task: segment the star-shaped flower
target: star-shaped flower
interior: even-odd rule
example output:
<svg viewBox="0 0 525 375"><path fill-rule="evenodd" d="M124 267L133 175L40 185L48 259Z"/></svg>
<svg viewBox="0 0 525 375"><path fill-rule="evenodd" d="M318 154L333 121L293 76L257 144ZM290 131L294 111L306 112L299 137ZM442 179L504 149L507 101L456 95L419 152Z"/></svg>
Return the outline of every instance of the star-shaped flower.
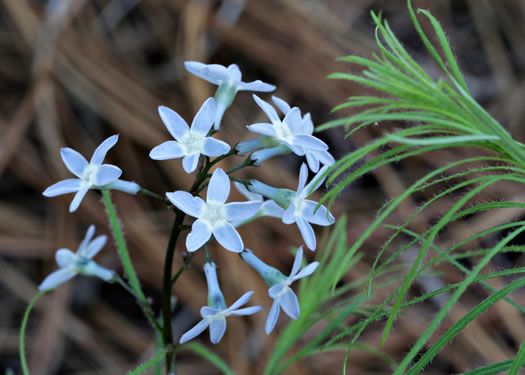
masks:
<svg viewBox="0 0 525 375"><path fill-rule="evenodd" d="M326 176L323 176L329 166L323 166L309 184L305 186L308 175L308 169L305 163L301 164L298 187L296 192L288 189L281 189L272 187L256 180L251 180L248 189L251 191L262 195L273 200L282 207L286 208L282 218L283 223L288 224L296 223L308 248L312 250L316 250L316 236L310 223L325 226L333 224L335 220L332 214L327 209L324 205L317 208L318 203L314 201L307 199L309 195L319 188Z"/></svg>
<svg viewBox="0 0 525 375"><path fill-rule="evenodd" d="M217 109L214 129L219 130L222 118L226 109L230 106L234 99L237 92L242 91L271 92L275 90L275 86L263 82L259 80L247 83L241 81L242 75L237 64L232 64L227 67L216 64L209 64L209 65L194 61L188 61L184 63L186 69L191 73L214 84L219 86L214 97L217 103Z"/></svg>
<svg viewBox="0 0 525 375"><path fill-rule="evenodd" d="M183 168L188 173L192 173L197 167L200 154L213 157L222 155L226 153L230 150L230 146L224 142L207 136L215 120L216 112L216 106L213 98L209 98L203 104L194 118L190 128L181 116L174 111L161 105L158 110L161 117L166 127L176 141L167 141L153 148L150 154L150 158L157 160L165 160L183 157Z"/></svg>
<svg viewBox="0 0 525 375"><path fill-rule="evenodd" d="M324 150L304 149L305 155L309 168L314 172L319 172L320 164L327 165L333 165L335 162L335 160L328 150ZM301 134L313 136L314 126L311 117L310 113L306 113L302 118L302 122L299 131ZM279 109L285 115L292 109L288 103L282 99L272 95L272 100Z"/></svg>
<svg viewBox="0 0 525 375"><path fill-rule="evenodd" d="M294 281L310 275L318 268L319 262L313 262L308 265L299 272L302 262L303 252L302 247L299 247L293 265L291 273L288 277L284 276L280 271L266 264L253 254L252 250L246 249L240 254L241 258L259 272L265 281L270 287L268 291L269 296L274 300L265 325L265 330L268 335L274 328L279 316L280 308L292 319L297 319L300 314L300 308L297 297L290 286Z"/></svg>
<svg viewBox="0 0 525 375"><path fill-rule="evenodd" d="M107 152L115 145L118 140L118 135L113 135L102 142L96 149L93 154L89 163L81 154L70 148L61 148L61 154L62 160L70 172L79 178L62 180L48 187L43 193L44 197L52 197L68 193L77 192L69 207L70 212L76 211L85 195L89 189L110 189L121 190L132 194L136 194L140 190L140 186L133 182L123 181L118 179L122 173L121 169L113 165L107 164L102 164Z"/></svg>
<svg viewBox="0 0 525 375"><path fill-rule="evenodd" d="M228 176L222 169L218 168L213 173L208 186L207 197L206 203L201 197L193 196L188 192L178 191L171 193L166 193L167 198L179 209L189 215L198 219L192 224L192 229L186 240L186 246L188 251L192 252L197 250L203 246L210 238L213 235L218 242L226 249L235 252L241 252L244 247L243 241L235 228L231 223L235 221L242 221L248 219L254 215L261 206L261 201L235 202L225 203L229 195L231 186Z"/></svg>
<svg viewBox="0 0 525 375"><path fill-rule="evenodd" d="M108 238L104 235L99 236L92 240L95 230L94 225L91 225L88 229L84 239L80 244L76 253L68 249L58 249L55 257L60 269L48 275L40 285L38 290L44 290L53 288L79 274L98 277L106 281L112 280L116 273L100 266L95 262L92 259L104 246Z"/></svg>
<svg viewBox="0 0 525 375"><path fill-rule="evenodd" d="M270 119L271 123L258 123L247 126L249 130L263 135L260 139L260 143L266 150L260 150L253 154L252 158L259 164L264 160L275 155L288 153L288 149L300 156L304 155L308 152L325 152L329 147L322 141L302 129L303 125L303 120L299 108L295 107L288 110L282 120L272 106L253 94L253 98ZM248 148L241 143L236 148L241 154L249 152Z"/></svg>
<svg viewBox="0 0 525 375"><path fill-rule="evenodd" d="M259 194L254 193L250 191L242 184L238 182L234 182L234 185L238 191L250 201L255 202L261 202L261 205L258 211L251 217L245 220L241 221L235 221L231 223L235 227L239 226L263 216L268 216L277 218L281 219L284 212L284 209L277 204L271 199L263 200L263 196Z"/></svg>
<svg viewBox="0 0 525 375"><path fill-rule="evenodd" d="M254 314L263 308L260 306L249 307L240 309L238 308L247 303L254 291L247 292L242 296L227 309L224 298L218 283L215 263L211 262L205 263L204 268L208 286L208 302L209 306L205 306L201 308L200 312L203 319L181 337L179 343L182 344L192 339L202 333L206 328L210 327L210 341L214 344L218 343L222 338L226 330L227 325L226 321L226 317L231 315L235 316L248 315Z"/></svg>

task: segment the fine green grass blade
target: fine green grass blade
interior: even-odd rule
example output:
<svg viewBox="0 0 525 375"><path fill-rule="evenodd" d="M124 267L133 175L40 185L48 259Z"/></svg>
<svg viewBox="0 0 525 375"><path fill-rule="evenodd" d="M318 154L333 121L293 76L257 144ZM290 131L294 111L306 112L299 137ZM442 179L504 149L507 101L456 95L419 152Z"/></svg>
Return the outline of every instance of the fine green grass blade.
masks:
<svg viewBox="0 0 525 375"><path fill-rule="evenodd" d="M155 356L146 362L142 364L135 369L131 371L128 372L127 375L138 375L143 373L153 366L160 362L169 351L170 350L164 349L160 351L155 355Z"/></svg>
<svg viewBox="0 0 525 375"><path fill-rule="evenodd" d="M217 355L211 351L203 345L195 341L191 341L184 344L179 350L191 350L196 354L200 356L211 363L225 375L234 375L234 374L227 364Z"/></svg>
<svg viewBox="0 0 525 375"><path fill-rule="evenodd" d="M525 360L525 339L521 344L517 354L516 355L509 370L508 375L518 375L520 369L523 365Z"/></svg>
<svg viewBox="0 0 525 375"><path fill-rule="evenodd" d="M29 375L29 372L25 352L25 334L30 313L32 309L38 298L48 291L53 289L49 289L38 292L29 304L24 313L23 318L20 329L19 338L19 353L22 371L24 375Z"/></svg>

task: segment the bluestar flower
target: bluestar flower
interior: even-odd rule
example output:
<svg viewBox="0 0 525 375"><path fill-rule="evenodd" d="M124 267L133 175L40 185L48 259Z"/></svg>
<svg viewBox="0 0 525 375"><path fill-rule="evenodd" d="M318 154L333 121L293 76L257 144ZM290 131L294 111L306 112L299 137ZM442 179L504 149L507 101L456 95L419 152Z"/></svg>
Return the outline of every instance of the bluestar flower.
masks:
<svg viewBox="0 0 525 375"><path fill-rule="evenodd" d="M194 118L190 128L181 116L174 111L161 105L158 110L161 117L166 127L176 141L167 141L153 148L150 154L150 158L157 160L165 160L183 157L183 168L188 173L194 172L197 167L198 161L201 154L213 157L222 155L226 153L230 150L230 146L225 142L207 136L215 120L216 108L215 102L213 98L209 98L203 104Z"/></svg>
<svg viewBox="0 0 525 375"><path fill-rule="evenodd" d="M213 173L208 186L207 197L206 203L201 197L193 196L188 192L178 191L171 193L166 193L167 198L179 209L189 215L198 219L192 224L192 229L186 240L186 246L188 251L192 252L197 250L203 246L210 238L213 235L218 242L226 249L235 252L241 252L244 247L243 241L235 228L231 223L235 221L243 221L248 219L254 215L261 206L261 202L257 201L225 203L230 193L230 181L228 176L222 169L218 168Z"/></svg>
<svg viewBox="0 0 525 375"><path fill-rule="evenodd" d="M277 218L281 219L284 212L284 209L275 203L273 200L269 199L264 201L262 195L251 192L242 184L238 182L234 182L234 185L238 191L250 201L255 202L261 202L261 205L258 211L251 217L245 220L239 221L233 221L232 224L235 228L239 226L263 216L268 216Z"/></svg>
<svg viewBox="0 0 525 375"><path fill-rule="evenodd" d="M248 189L251 191L262 195L273 200L282 207L286 209L282 218L283 223L288 224L296 223L308 248L312 250L316 250L316 236L310 223L325 226L332 225L335 221L333 215L329 212L325 206L321 206L316 210L318 203L314 201L307 199L309 195L319 188L325 178L324 174L329 166L323 166L309 184L305 186L308 175L308 169L305 163L301 164L298 187L296 193L288 189L280 189L272 187L256 180L251 180Z"/></svg>
<svg viewBox="0 0 525 375"><path fill-rule="evenodd" d="M258 123L247 126L249 130L263 135L258 142L263 148L271 149L264 154L253 153L252 158L259 164L264 160L275 155L289 153L289 150L302 157L307 152L319 151L324 152L329 148L324 142L310 134L302 130L303 122L299 108L295 107L288 110L283 120L281 120L274 108L268 103L253 94L253 98L270 119L271 123ZM237 150L242 154L252 151L256 145L257 141L252 144L248 145L242 143L237 146Z"/></svg>
<svg viewBox="0 0 525 375"><path fill-rule="evenodd" d="M99 236L92 240L95 230L94 224L88 228L85 237L78 247L76 254L68 249L58 249L55 257L60 269L48 275L40 285L38 290L44 290L53 288L79 274L98 277L106 281L112 280L116 273L100 266L91 259L103 248L108 238L104 235Z"/></svg>
<svg viewBox="0 0 525 375"><path fill-rule="evenodd" d="M320 164L327 165L333 165L335 162L335 160L328 150L322 150L306 149L305 147L305 155L309 168L314 172L319 172ZM299 130L301 134L313 136L314 126L311 117L310 113L306 113L302 119L302 123ZM281 112L285 115L292 109L287 102L282 99L272 95L272 99L275 105L279 108Z"/></svg>
<svg viewBox="0 0 525 375"><path fill-rule="evenodd" d="M188 61L184 63L186 69L191 73L218 86L215 96L217 104L217 109L214 129L219 130L222 118L226 109L230 106L234 99L237 92L242 91L271 92L275 90L275 86L263 82L259 80L247 83L241 81L242 75L237 64L232 64L227 67L216 64L209 65L194 61Z"/></svg>
<svg viewBox="0 0 525 375"><path fill-rule="evenodd" d="M106 154L118 141L118 135L113 135L102 142L96 149L93 154L89 163L81 154L70 148L61 148L61 157L68 170L79 178L62 180L48 187L43 193L44 197L52 197L68 193L77 192L69 207L70 212L76 211L85 195L89 189L109 189L125 191L131 194L135 194L140 190L140 186L133 182L124 181L118 179L122 173L121 169L113 165L107 164L102 164Z"/></svg>
<svg viewBox="0 0 525 375"><path fill-rule="evenodd" d="M206 328L210 327L210 341L214 344L218 343L222 338L226 330L227 325L226 321L226 317L231 315L235 316L248 315L254 314L262 309L262 306L257 306L239 309L243 305L247 303L254 291L247 292L242 296L227 309L225 301L218 283L215 263L211 262L205 263L204 268L208 286L208 305L201 308L200 312L203 319L181 337L179 343L182 344L192 339L202 333Z"/></svg>
<svg viewBox="0 0 525 375"><path fill-rule="evenodd" d="M278 319L280 308L292 319L297 319L300 314L300 308L297 297L290 286L294 281L310 275L318 268L319 262L313 262L308 265L299 272L301 266L303 254L302 246L297 252L290 275L286 277L278 270L266 264L253 254L252 250L246 249L240 254L242 259L252 266L255 270L259 272L265 281L270 287L268 291L269 296L274 300L265 325L265 330L268 335L273 329Z"/></svg>

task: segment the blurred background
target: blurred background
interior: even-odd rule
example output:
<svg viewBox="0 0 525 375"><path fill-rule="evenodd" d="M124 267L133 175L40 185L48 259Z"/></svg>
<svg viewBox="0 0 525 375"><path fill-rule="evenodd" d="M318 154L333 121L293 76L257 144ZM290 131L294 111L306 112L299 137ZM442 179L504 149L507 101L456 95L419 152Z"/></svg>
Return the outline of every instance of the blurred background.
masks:
<svg viewBox="0 0 525 375"><path fill-rule="evenodd" d="M20 373L18 357L18 331L24 309L45 276L57 268L53 257L57 248L76 249L90 223L97 225L97 234L111 235L98 191L90 191L74 215L67 211L72 195L46 199L40 194L47 186L71 176L60 159L60 147L72 147L88 158L100 141L113 134L120 134L118 145L109 152L105 162L121 166L123 179L134 181L157 193L189 188L193 177L184 172L180 160L153 161L147 157L151 148L171 138L156 112L159 105L171 107L189 122L205 99L213 95L216 87L184 71L184 60L239 65L245 82L259 79L277 86L276 95L310 113L316 125L344 115L329 111L349 96L362 94L362 88L343 81L325 79L333 71L359 72L357 67L335 61L337 57L352 54L368 57L377 49L369 10L382 11L398 37L427 71L437 77L439 72L424 50L410 22L405 1L353 0L223 0L58 0L52 1L0 0L0 368ZM31 316L27 334L29 364L32 374L121 374L152 357L154 349L154 335L133 299L116 285L107 285L94 278L78 277L40 299ZM522 142L525 137L525 2L517 0L426 1L414 0L414 6L428 9L441 21L475 98ZM512 357L525 336L525 323L515 310L498 303L454 339L424 373L429 374L457 373ZM350 245L375 217L375 211L389 198L399 194L426 170L469 155L472 151L445 150L378 170L342 192L331 212L337 216L347 213ZM113 193L135 266L146 292L158 305L164 254L173 217L163 204L145 197ZM245 319L230 319L228 331L219 345L211 346L206 332L198 339L219 354L239 374L260 374L286 319L283 314L273 335L264 335L265 312ZM245 243L266 261L288 275L293 259L289 249L302 243L298 229L274 219L263 219L240 229ZM263 281L234 254L212 245L212 254L228 304L247 290L256 290L250 303L271 307ZM199 321L199 308L207 302L201 255L194 258L194 267L182 275L173 291L177 301L174 323L176 337ZM393 360L400 360L424 328L436 306L418 305L404 312L383 350ZM267 119L248 93L240 93L226 114L218 137L232 144L255 137L244 126ZM293 156L270 159L262 167L243 170L238 177L257 178L267 184L295 189L301 159ZM447 231L444 241L457 241L482 228L520 218L521 212L502 210L495 214L482 214ZM340 374L345 351L318 354L287 369L287 374ZM337 159L380 134L381 128L373 127L345 140L343 128L319 133ZM390 374L389 364L367 350L352 352L347 369L350 374ZM368 274L375 256L387 237L387 229L366 241L363 257L346 280L352 282ZM190 352L181 352L176 359L179 374L218 374L216 369ZM472 288L443 325L449 326L485 296L484 290ZM485 191L483 200L525 199L524 192L512 185ZM119 263L112 240L96 259L103 265L119 271ZM416 221L414 230L423 229L455 198L451 197ZM376 348L380 343L382 324L367 329L359 342ZM462 274L447 268L433 280L438 284L461 281ZM523 264L521 255L496 257L493 267ZM415 200L401 206L393 219L406 219L419 202ZM179 241L174 269L182 264L183 241ZM243 159L230 157L221 166L228 169ZM491 280L499 288L508 280ZM391 294L393 286L384 288L383 295ZM429 285L414 285L415 290L424 289ZM522 291L514 299L525 301ZM242 199L236 192L229 199Z"/></svg>

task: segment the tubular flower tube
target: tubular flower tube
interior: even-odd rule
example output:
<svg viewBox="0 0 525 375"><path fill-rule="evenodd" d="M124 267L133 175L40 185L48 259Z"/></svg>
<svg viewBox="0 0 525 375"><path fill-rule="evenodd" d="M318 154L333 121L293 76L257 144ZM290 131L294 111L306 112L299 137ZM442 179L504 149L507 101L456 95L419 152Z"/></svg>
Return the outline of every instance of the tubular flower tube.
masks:
<svg viewBox="0 0 525 375"><path fill-rule="evenodd" d="M254 291L249 291L242 296L228 308L227 307L217 279L216 266L212 261L204 264L204 270L206 277L208 288L208 305L201 308L200 313L203 319L181 337L179 343L182 344L194 338L204 331L208 326L210 331L210 340L213 344L217 344L223 337L227 327L226 318L231 315L234 316L251 315L261 310L261 306L250 307L238 309L247 303Z"/></svg>
<svg viewBox="0 0 525 375"><path fill-rule="evenodd" d="M88 229L84 239L80 244L76 253L64 248L57 250L55 258L60 269L47 276L39 286L39 290L44 290L54 288L60 284L64 283L78 274L90 276L95 276L105 281L111 281L115 275L114 272L100 266L91 259L104 247L107 240L105 235L99 236L92 240L95 230L94 225L91 225Z"/></svg>
<svg viewBox="0 0 525 375"><path fill-rule="evenodd" d="M188 173L194 172L197 167L198 161L201 154L213 157L222 155L226 153L230 150L230 146L225 142L207 136L215 120L216 112L216 106L213 98L209 98L203 104L194 118L190 128L181 116L174 111L166 107L160 106L158 110L163 122L175 141L167 141L153 148L150 153L150 158L157 160L165 160L183 157L183 168Z"/></svg>
<svg viewBox="0 0 525 375"><path fill-rule="evenodd" d="M137 194L140 189L139 185L133 182L118 180L122 173L121 169L113 165L107 164L102 164L107 152L115 145L118 140L118 135L113 135L102 142L96 149L93 154L89 163L81 154L70 148L61 148L61 157L68 170L78 178L72 179L68 179L60 181L48 187L43 193L44 196L51 197L76 192L75 196L69 207L70 213L75 212L89 189L108 189L121 190L131 194Z"/></svg>
<svg viewBox="0 0 525 375"><path fill-rule="evenodd" d="M232 103L238 91L270 92L275 90L275 86L263 82L259 80L247 83L241 81L242 75L237 64L232 64L227 67L216 64L209 64L209 65L194 61L188 61L183 64L189 72L207 81L218 86L215 96L217 107L214 129L218 131L225 111Z"/></svg>
<svg viewBox="0 0 525 375"><path fill-rule="evenodd" d="M268 335L273 329L278 319L281 307L285 313L292 319L297 319L300 314L300 308L297 297L290 286L294 281L310 275L318 268L320 262L313 262L306 266L299 272L301 266L303 254L302 246L297 252L290 275L287 277L275 268L268 265L255 256L251 250L246 249L240 254L241 258L256 270L270 287L268 291L269 296L274 300L265 325L265 330Z"/></svg>
<svg viewBox="0 0 525 375"><path fill-rule="evenodd" d="M239 226L263 216L269 216L281 219L284 212L284 209L278 205L271 199L263 200L263 196L259 194L254 193L250 191L242 184L238 182L234 182L234 185L238 191L250 201L255 202L260 202L261 205L258 211L251 217L245 220L239 221L233 221L232 224L235 228Z"/></svg>
<svg viewBox="0 0 525 375"><path fill-rule="evenodd" d="M259 209L262 203L259 201L237 202L225 203L230 191L230 181L228 176L222 169L218 168L213 173L208 186L207 197L206 203L201 197L193 196L188 192L178 191L171 193L166 193L167 198L179 209L189 215L198 219L192 224L192 229L186 239L186 246L188 251L192 252L197 250L205 244L213 235L218 242L226 249L235 252L241 252L244 247L243 241L232 223L235 221L243 221L248 219L254 215Z"/></svg>

